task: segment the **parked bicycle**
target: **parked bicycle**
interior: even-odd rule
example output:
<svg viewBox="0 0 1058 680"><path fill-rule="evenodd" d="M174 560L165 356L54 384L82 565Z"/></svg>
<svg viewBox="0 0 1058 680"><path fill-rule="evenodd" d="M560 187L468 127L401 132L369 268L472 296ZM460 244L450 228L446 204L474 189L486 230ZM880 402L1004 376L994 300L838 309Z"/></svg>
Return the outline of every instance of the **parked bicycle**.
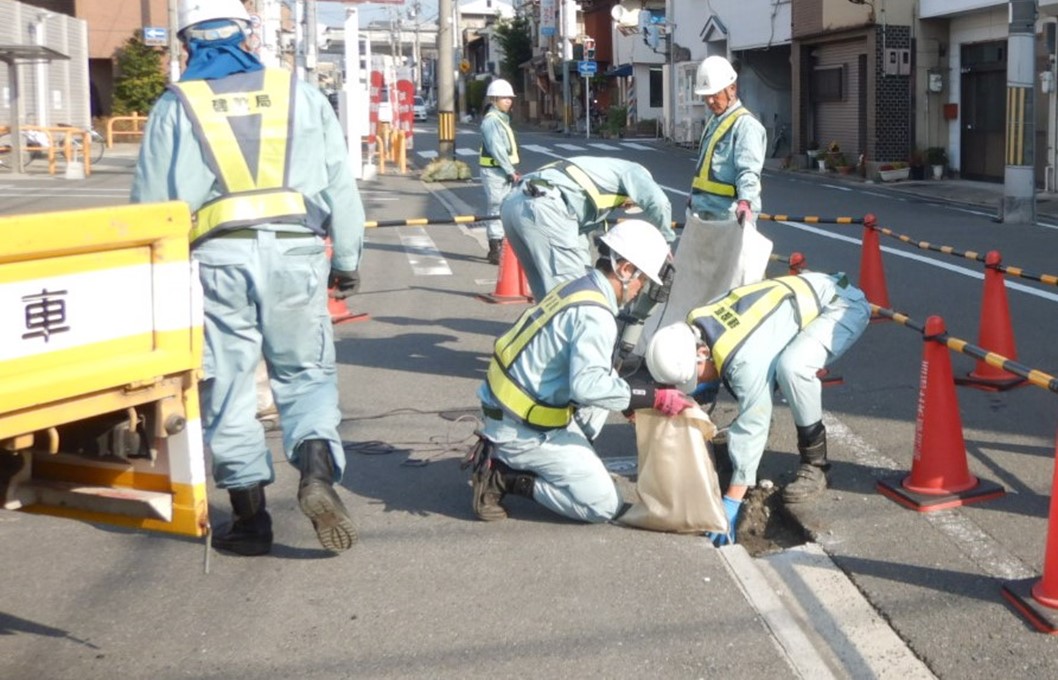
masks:
<svg viewBox="0 0 1058 680"><path fill-rule="evenodd" d="M21 146L24 150L22 159L24 167L28 165L34 160L48 156L46 151L51 142L48 134L39 130L24 130L20 130L23 142ZM13 148L12 133L9 129L0 134L0 167L11 167L12 163L9 159L13 157Z"/></svg>
<svg viewBox="0 0 1058 680"><path fill-rule="evenodd" d="M782 145L790 146L787 137L787 129L785 123L781 123L776 113L773 119L773 129L776 130L771 149L770 158L776 158Z"/></svg>
<svg viewBox="0 0 1058 680"><path fill-rule="evenodd" d="M88 129L90 140L90 160L93 165L99 162L103 157L105 150L105 137L93 128ZM67 124L58 124L57 127L62 128L72 128L78 130L78 133L72 134L70 140L71 146L75 152L75 158L83 158L82 150L84 137L79 133L81 129ZM64 132L55 134L55 143L57 147L64 148L65 140Z"/></svg>

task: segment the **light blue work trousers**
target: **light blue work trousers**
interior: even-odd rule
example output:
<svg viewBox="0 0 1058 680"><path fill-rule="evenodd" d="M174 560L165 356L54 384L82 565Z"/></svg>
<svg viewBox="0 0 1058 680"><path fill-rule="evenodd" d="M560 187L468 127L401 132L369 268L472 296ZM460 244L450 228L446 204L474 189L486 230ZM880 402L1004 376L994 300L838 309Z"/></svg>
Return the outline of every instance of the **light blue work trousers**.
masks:
<svg viewBox="0 0 1058 680"><path fill-rule="evenodd" d="M581 234L577 217L568 207L557 188L541 189L542 195L535 197L528 195L524 182L515 187L503 202L501 213L504 228L508 241L519 260L535 299L540 300L552 289L560 283L582 277L591 263L591 253L588 237Z"/></svg>
<svg viewBox="0 0 1058 680"><path fill-rule="evenodd" d="M480 178L485 192L486 204L486 216L496 215L497 219L485 221L486 235L489 240L496 240L504 238L504 230L502 222L499 218L502 202L511 190L512 186L503 170L499 168L481 167L480 172Z"/></svg>
<svg viewBox="0 0 1058 680"><path fill-rule="evenodd" d="M329 441L336 474L334 482L340 480L346 462L337 429L340 420L333 331L327 306L327 281L329 265L323 240L308 234L303 238L278 238L270 231L258 230L254 238L214 237L193 248L192 257L198 264L204 296L205 329L204 378L201 388L202 413L206 444L211 449L214 479L219 488L240 488L274 481L275 474L262 425L256 419L255 369L263 352L282 427L284 452L289 462L295 466L294 449L303 440L318 439Z"/></svg>
<svg viewBox="0 0 1058 680"><path fill-rule="evenodd" d="M537 474L533 492L533 500L561 516L584 522L600 523L612 520L620 506L620 498L613 481L591 443L604 425L609 413L606 409L580 408L568 427L544 432L531 428L505 415L502 420L486 418L483 435L497 445L493 455L515 470Z"/></svg>

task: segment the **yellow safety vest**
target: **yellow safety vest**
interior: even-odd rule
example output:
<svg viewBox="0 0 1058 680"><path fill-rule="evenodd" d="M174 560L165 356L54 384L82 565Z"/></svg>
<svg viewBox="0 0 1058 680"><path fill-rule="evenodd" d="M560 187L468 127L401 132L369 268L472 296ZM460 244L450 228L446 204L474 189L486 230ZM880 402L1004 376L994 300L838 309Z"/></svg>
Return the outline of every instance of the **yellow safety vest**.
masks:
<svg viewBox="0 0 1058 680"><path fill-rule="evenodd" d="M725 296L702 307L693 310L688 314L687 323L698 327L711 350L712 358L718 372L722 373L724 364L731 359L756 328L787 300L793 297L799 325L802 329L820 315L822 306L813 288L803 279L797 276L785 276L733 289Z"/></svg>
<svg viewBox="0 0 1058 680"><path fill-rule="evenodd" d="M272 222L306 224L307 212L304 195L288 188L289 141L292 134L293 119L290 109L294 96L295 83L289 70L269 68L260 73L238 74L224 79L242 78L247 89L231 92L214 92L209 80L198 80L176 83L169 86L179 96L190 116L198 139L223 190L223 194L198 209L190 235L193 243L210 234ZM262 75L264 80L259 89L252 89ZM256 158L248 158L246 151L256 150Z"/></svg>
<svg viewBox="0 0 1058 680"><path fill-rule="evenodd" d="M624 204L630 198L626 195L618 194L604 194L590 177L580 168L571 162L562 160L553 162L541 167L540 170L551 169L556 169L561 171L572 179L576 184L582 188L589 197L597 212L601 214Z"/></svg>
<svg viewBox="0 0 1058 680"><path fill-rule="evenodd" d="M611 309L607 298L595 285L591 277L585 277L556 288L546 295L540 303L526 311L514 326L496 341L493 356L487 372L487 384L493 396L505 412L532 427L543 430L563 428L570 422L575 408L572 404L555 405L546 403L535 397L527 387L520 384L511 375L511 366L525 348L557 313L574 306L589 304Z"/></svg>
<svg viewBox="0 0 1058 680"><path fill-rule="evenodd" d="M715 148L719 141L729 134L736 120L740 117L749 113L747 109L740 106L718 124L709 138L705 148L698 171L692 182L692 193L705 193L734 198L737 194L735 185L718 181L713 174L712 159Z"/></svg>
<svg viewBox="0 0 1058 680"><path fill-rule="evenodd" d="M518 148L514 134L508 122L502 114L496 109L491 109L484 117L496 119L505 131L509 144L509 160L512 165L517 165L520 160L518 153ZM479 163L481 167L499 167L499 163L488 153L482 143L480 150L480 156Z"/></svg>

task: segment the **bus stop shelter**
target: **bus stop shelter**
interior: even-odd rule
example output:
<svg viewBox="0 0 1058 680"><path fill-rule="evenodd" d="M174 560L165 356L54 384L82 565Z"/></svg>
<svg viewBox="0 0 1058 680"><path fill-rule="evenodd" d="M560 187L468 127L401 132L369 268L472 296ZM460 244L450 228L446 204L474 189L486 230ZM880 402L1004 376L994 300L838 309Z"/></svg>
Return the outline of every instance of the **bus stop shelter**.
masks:
<svg viewBox="0 0 1058 680"><path fill-rule="evenodd" d="M22 147L21 117L22 113L19 80L19 66L30 63L36 63L42 61L68 60L69 56L47 47L39 45L0 45L0 62L6 63L8 67L8 78L11 101L12 118L10 127L13 165L13 172L17 174L23 174L24 170Z"/></svg>

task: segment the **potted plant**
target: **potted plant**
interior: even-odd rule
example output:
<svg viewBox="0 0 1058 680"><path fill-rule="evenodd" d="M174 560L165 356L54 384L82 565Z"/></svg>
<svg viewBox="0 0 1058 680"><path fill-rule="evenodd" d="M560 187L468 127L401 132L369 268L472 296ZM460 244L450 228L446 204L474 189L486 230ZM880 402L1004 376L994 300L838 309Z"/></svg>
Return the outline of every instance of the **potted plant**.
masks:
<svg viewBox="0 0 1058 680"><path fill-rule="evenodd" d="M915 180L921 180L925 179L925 161L923 151L916 146L911 152L909 159L910 175L910 179Z"/></svg>
<svg viewBox="0 0 1058 680"><path fill-rule="evenodd" d="M884 182L890 182L899 180L908 179L910 168L907 163L899 162L885 163L879 166L878 170L880 179Z"/></svg>
<svg viewBox="0 0 1058 680"><path fill-rule="evenodd" d="M938 180L943 177L945 168L948 162L946 151L943 147L929 147L926 151L926 158L927 162L932 168L932 174L933 178Z"/></svg>

